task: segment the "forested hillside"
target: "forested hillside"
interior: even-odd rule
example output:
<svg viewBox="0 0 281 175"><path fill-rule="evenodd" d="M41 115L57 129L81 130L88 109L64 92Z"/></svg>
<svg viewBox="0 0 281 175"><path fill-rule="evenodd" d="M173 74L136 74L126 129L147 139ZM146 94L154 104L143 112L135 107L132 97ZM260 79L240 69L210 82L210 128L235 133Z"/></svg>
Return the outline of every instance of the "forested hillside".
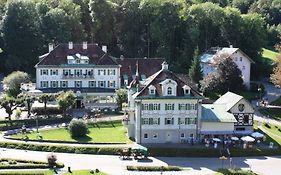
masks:
<svg viewBox="0 0 281 175"><path fill-rule="evenodd" d="M128 57L164 57L176 72L187 73L196 49L199 54L213 46L227 46L232 45L240 48L256 62L252 70L263 74L262 70L264 65L261 56L262 48L268 46L272 47L280 41L277 36L281 33L281 0L164 0L0 0L1 35L0 42L0 72L8 73L14 70L22 70L33 74L34 66L38 60L38 56L47 52L48 43L65 43L69 41L78 42L86 41L108 46L110 55L117 57L121 55ZM258 76L257 72L254 76Z"/></svg>

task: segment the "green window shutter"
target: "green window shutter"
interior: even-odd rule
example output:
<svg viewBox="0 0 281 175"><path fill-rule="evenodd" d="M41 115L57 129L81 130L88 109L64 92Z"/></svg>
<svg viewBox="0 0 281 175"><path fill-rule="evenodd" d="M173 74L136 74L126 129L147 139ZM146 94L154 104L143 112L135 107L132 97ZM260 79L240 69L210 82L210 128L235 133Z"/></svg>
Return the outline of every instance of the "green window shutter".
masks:
<svg viewBox="0 0 281 175"><path fill-rule="evenodd" d="M160 125L160 118L158 118L158 125Z"/></svg>
<svg viewBox="0 0 281 175"><path fill-rule="evenodd" d="M172 118L172 124L174 124L174 118Z"/></svg>
<svg viewBox="0 0 281 175"><path fill-rule="evenodd" d="M178 118L178 125L180 125L180 118Z"/></svg>
<svg viewBox="0 0 281 175"><path fill-rule="evenodd" d="M149 118L149 125L152 125L153 123L153 118Z"/></svg>
<svg viewBox="0 0 281 175"><path fill-rule="evenodd" d="M158 104L158 110L162 110L160 108L160 104Z"/></svg>

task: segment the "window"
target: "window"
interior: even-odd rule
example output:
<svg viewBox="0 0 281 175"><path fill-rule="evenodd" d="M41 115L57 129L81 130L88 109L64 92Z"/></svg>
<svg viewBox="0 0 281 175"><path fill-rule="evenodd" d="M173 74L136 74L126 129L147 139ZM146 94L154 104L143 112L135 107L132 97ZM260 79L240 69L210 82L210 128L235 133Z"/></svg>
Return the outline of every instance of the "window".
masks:
<svg viewBox="0 0 281 175"><path fill-rule="evenodd" d="M154 133L152 137L153 139L157 139L158 138L158 134L156 133Z"/></svg>
<svg viewBox="0 0 281 175"><path fill-rule="evenodd" d="M144 133L144 139L148 139L148 134L146 133Z"/></svg>
<svg viewBox="0 0 281 175"><path fill-rule="evenodd" d="M41 71L40 69L40 74L43 75L48 75L48 70L46 69L42 69Z"/></svg>
<svg viewBox="0 0 281 175"><path fill-rule="evenodd" d="M96 81L89 81L89 87L91 88L96 87Z"/></svg>
<svg viewBox="0 0 281 175"><path fill-rule="evenodd" d="M180 136L180 138L185 138L185 133L181 133Z"/></svg>
<svg viewBox="0 0 281 175"><path fill-rule="evenodd" d="M98 81L98 87L105 87L105 81Z"/></svg>
<svg viewBox="0 0 281 175"><path fill-rule="evenodd" d="M187 104L178 104L178 110L187 110Z"/></svg>
<svg viewBox="0 0 281 175"><path fill-rule="evenodd" d="M152 118L152 125L160 125L160 118Z"/></svg>
<svg viewBox="0 0 281 175"><path fill-rule="evenodd" d="M165 104L165 110L174 110L174 104Z"/></svg>
<svg viewBox="0 0 281 175"><path fill-rule="evenodd" d="M178 125L185 125L186 123L186 118L178 118Z"/></svg>
<svg viewBox="0 0 281 175"><path fill-rule="evenodd" d="M149 125L149 118L142 118L142 125Z"/></svg>
<svg viewBox="0 0 281 175"><path fill-rule="evenodd" d="M239 58L235 57L235 61L238 61L238 59Z"/></svg>
<svg viewBox="0 0 281 175"><path fill-rule="evenodd" d="M82 81L75 81L74 83L76 88L81 88L82 86Z"/></svg>
<svg viewBox="0 0 281 175"><path fill-rule="evenodd" d="M167 95L172 95L172 89L173 88L169 87L167 89Z"/></svg>
<svg viewBox="0 0 281 175"><path fill-rule="evenodd" d="M41 81L40 84L41 88L48 88L48 81Z"/></svg>
<svg viewBox="0 0 281 175"><path fill-rule="evenodd" d="M160 110L160 104L153 104L153 110Z"/></svg>
<svg viewBox="0 0 281 175"><path fill-rule="evenodd" d="M245 70L245 66L244 67L243 65L242 70Z"/></svg>
<svg viewBox="0 0 281 175"><path fill-rule="evenodd" d="M174 123L174 118L165 118L165 125L173 125Z"/></svg>
<svg viewBox="0 0 281 175"><path fill-rule="evenodd" d="M115 75L115 70L113 69L114 70L109 69L108 71L108 75Z"/></svg>
<svg viewBox="0 0 281 175"><path fill-rule="evenodd" d="M240 57L240 61L242 61L242 57Z"/></svg>
<svg viewBox="0 0 281 175"><path fill-rule="evenodd" d="M244 124L248 124L249 122L249 115L244 115L243 118L243 122Z"/></svg>
<svg viewBox="0 0 281 175"><path fill-rule="evenodd" d="M155 90L154 89L150 89L150 95L155 95Z"/></svg>
<svg viewBox="0 0 281 175"><path fill-rule="evenodd" d="M50 84L52 88L57 88L58 86L58 81L50 81Z"/></svg>
<svg viewBox="0 0 281 175"><path fill-rule="evenodd" d="M58 75L58 70L52 70L51 68L50 73L50 75Z"/></svg>
<svg viewBox="0 0 281 175"><path fill-rule="evenodd" d="M191 124L196 124L196 118L188 118L188 122L186 123Z"/></svg>
<svg viewBox="0 0 281 175"><path fill-rule="evenodd" d="M60 87L63 88L67 88L68 86L68 81L60 81Z"/></svg>
<svg viewBox="0 0 281 175"><path fill-rule="evenodd" d="M114 89L115 85L115 81L108 81L108 87L113 87Z"/></svg>

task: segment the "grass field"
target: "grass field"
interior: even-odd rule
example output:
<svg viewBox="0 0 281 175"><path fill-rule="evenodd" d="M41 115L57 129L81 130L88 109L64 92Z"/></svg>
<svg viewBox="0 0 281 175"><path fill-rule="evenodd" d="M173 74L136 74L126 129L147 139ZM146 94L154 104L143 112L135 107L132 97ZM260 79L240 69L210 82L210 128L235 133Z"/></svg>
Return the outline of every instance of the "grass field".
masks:
<svg viewBox="0 0 281 175"><path fill-rule="evenodd" d="M271 60L275 62L277 61L277 58L278 52L273 51L265 48L263 48L262 51L263 51L262 56L263 57Z"/></svg>
<svg viewBox="0 0 281 175"><path fill-rule="evenodd" d="M273 119L277 120L281 120L281 109L277 108L260 108L259 110L264 116L268 116Z"/></svg>
<svg viewBox="0 0 281 175"><path fill-rule="evenodd" d="M15 175L26 175L24 174L32 175L32 174L36 175L40 174L41 175L54 175L54 172L50 170L32 170L28 171L0 171L0 175L10 175L8 174Z"/></svg>
<svg viewBox="0 0 281 175"><path fill-rule="evenodd" d="M128 143L131 141L127 138L126 133L126 131L124 127L121 122L121 121L118 122L110 123L105 123L99 124L95 126L89 127L89 132L87 136L82 138L76 139L71 138L71 137L67 129L68 128L60 128L45 130L41 130L40 132L43 138L43 140L50 140L71 141L85 142L98 143ZM28 138L36 140L37 138L37 134L38 133L34 132L26 135L28 136ZM11 137L15 138L22 138L22 134L18 134Z"/></svg>
<svg viewBox="0 0 281 175"><path fill-rule="evenodd" d="M280 128L281 130L281 126L280 126L269 124L270 128L267 127L263 124L265 123L260 123L259 126L263 129L261 130L258 128L258 123L256 122L254 122L254 130L259 132L265 134L267 137L266 141L267 143L272 142L276 145L277 143L280 147L281 146L281 133L278 129ZM276 136L277 134L278 136ZM280 137L278 137L279 135Z"/></svg>

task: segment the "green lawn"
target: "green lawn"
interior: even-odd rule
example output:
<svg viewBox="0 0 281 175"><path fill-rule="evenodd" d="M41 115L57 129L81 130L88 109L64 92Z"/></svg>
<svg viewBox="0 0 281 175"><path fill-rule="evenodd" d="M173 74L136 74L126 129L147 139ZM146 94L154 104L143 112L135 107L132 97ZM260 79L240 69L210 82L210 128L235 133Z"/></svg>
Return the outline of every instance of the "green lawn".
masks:
<svg viewBox="0 0 281 175"><path fill-rule="evenodd" d="M98 175L107 175L107 174L102 172L96 173L90 173L90 170L75 170L77 171L72 171L72 173L65 173L62 175L93 175L91 174Z"/></svg>
<svg viewBox="0 0 281 175"><path fill-rule="evenodd" d="M262 57L272 60L274 62L278 61L277 60L277 58L278 52L273 51L265 48L264 49L263 47L262 52L263 50Z"/></svg>
<svg viewBox="0 0 281 175"><path fill-rule="evenodd" d="M18 170L20 171L0 171L0 175L10 175L8 174L14 175L18 174L19 175L26 175L24 174L32 175L32 174L36 175L40 174L45 175L54 175L54 172L50 170L36 170L24 171Z"/></svg>
<svg viewBox="0 0 281 175"><path fill-rule="evenodd" d="M263 130L263 131L259 129L258 128L257 122L255 120L254 125L254 130L262 133L266 135L267 139L266 140L267 143L272 142L276 145L277 144L281 146L281 133L281 132L277 130L280 128L281 130L281 126L280 126L269 124L270 128L266 127L263 122L260 126ZM280 137L276 137L276 135L280 136ZM263 132L264 131L266 132Z"/></svg>
<svg viewBox="0 0 281 175"><path fill-rule="evenodd" d="M62 128L45 130L41 130L40 132L43 137L44 140L51 140L72 141L86 142L99 143L129 143L130 141L126 135L126 130L120 121L116 122L111 123L110 122L106 123L99 123L98 125L89 127L89 133L86 137L82 138L76 139L71 138L71 137L67 129L68 128ZM31 139L37 139L37 134L38 133L34 132L32 133L26 135ZM11 137L15 138L22 138L22 134L18 134Z"/></svg>

